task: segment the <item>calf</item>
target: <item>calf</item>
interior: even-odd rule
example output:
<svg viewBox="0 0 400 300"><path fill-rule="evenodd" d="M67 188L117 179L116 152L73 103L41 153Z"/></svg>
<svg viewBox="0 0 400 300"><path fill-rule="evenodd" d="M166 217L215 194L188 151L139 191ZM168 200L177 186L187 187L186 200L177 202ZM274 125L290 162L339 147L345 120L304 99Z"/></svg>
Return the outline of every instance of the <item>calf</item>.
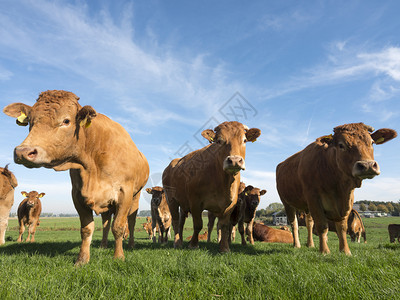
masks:
<svg viewBox="0 0 400 300"><path fill-rule="evenodd" d="M11 209L14 202L14 191L18 184L17 180L12 172L8 171L8 164L4 168L0 168L0 245L3 245L5 242L5 234L8 224L9 214Z"/></svg>
<svg viewBox="0 0 400 300"><path fill-rule="evenodd" d="M276 173L277 190L284 205L288 219L291 225L294 239L294 247L300 248L296 210L310 213L311 218L306 218L308 234L307 246L313 247L312 230L314 221L319 236L320 252L324 254L330 253L327 243L328 220L334 221L339 240L339 250L347 255L351 255L346 238L347 226L347 218L353 206L354 198L354 189L361 187L363 179L370 179L380 174L379 164L374 160L373 143L380 145L396 137L397 133L391 129L380 129L376 131L371 127L361 123L355 123L334 127L334 134L321 137L301 151L288 158L277 166Z"/></svg>
<svg viewBox="0 0 400 300"><path fill-rule="evenodd" d="M25 230L25 226L29 227L28 228L28 236L26 242L35 242L35 236L36 228L39 224L39 218L42 208L40 199L46 194L44 193L39 193L35 191L32 191L28 193L24 192L20 192L25 198L20 204L17 211L19 228L19 236L17 240L18 242L22 242L23 234Z"/></svg>
<svg viewBox="0 0 400 300"><path fill-rule="evenodd" d="M142 223L142 226L144 230L148 233L149 237L150 241L151 240L153 236L152 223L151 221L149 222Z"/></svg>
<svg viewBox="0 0 400 300"><path fill-rule="evenodd" d="M168 243L168 237L171 225L171 216L170 211L165 197L164 188L157 186L155 187L146 189L147 193L152 194L151 205L152 231L153 231L153 242L156 243L156 231L157 233L156 227L158 226L159 230L158 231L158 242L163 243Z"/></svg>
<svg viewBox="0 0 400 300"><path fill-rule="evenodd" d="M14 161L28 168L52 168L57 171L69 170L72 187L72 199L80 218L82 243L75 265L82 265L90 261L90 247L94 230L93 212L101 214L111 210L115 212L112 230L115 240L114 258L124 259L123 244L123 237L126 220L128 219L130 236L128 245L131 249L134 245L134 229L138 208L141 189L145 186L149 173L149 165L144 155L139 151L128 132L119 124L113 121L106 116L97 112L90 106L81 106L78 101L79 97L70 92L59 90L41 92L35 104L31 106L21 103L13 103L5 107L2 111L7 115L15 118L18 125L29 126L29 133L26 139L14 149Z"/></svg>
<svg viewBox="0 0 400 300"><path fill-rule="evenodd" d="M253 230L253 232L254 240L263 242L274 243L293 243L293 237L290 231L283 230L281 229L276 229L259 223L254 223Z"/></svg>
<svg viewBox="0 0 400 300"><path fill-rule="evenodd" d="M400 224L389 224L388 226L388 230L390 239L390 243L394 243L397 237L397 240L400 244Z"/></svg>

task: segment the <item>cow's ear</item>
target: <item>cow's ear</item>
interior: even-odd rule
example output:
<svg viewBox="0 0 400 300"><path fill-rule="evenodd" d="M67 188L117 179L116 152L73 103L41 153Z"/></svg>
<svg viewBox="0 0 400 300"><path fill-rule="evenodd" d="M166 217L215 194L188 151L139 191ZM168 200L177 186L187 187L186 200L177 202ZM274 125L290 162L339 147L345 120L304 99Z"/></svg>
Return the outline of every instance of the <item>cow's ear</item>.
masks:
<svg viewBox="0 0 400 300"><path fill-rule="evenodd" d="M384 128L376 131L371 134L372 139L374 140L375 144L382 144L396 137L397 137L397 133L395 130L386 128Z"/></svg>
<svg viewBox="0 0 400 300"><path fill-rule="evenodd" d="M261 190L260 192L260 196L261 196L267 193L267 191L265 190Z"/></svg>
<svg viewBox="0 0 400 300"><path fill-rule="evenodd" d="M77 124L79 124L79 126L86 128L90 126L92 121L97 115L96 111L90 106L85 106L81 108L77 114Z"/></svg>
<svg viewBox="0 0 400 300"><path fill-rule="evenodd" d="M241 182L240 183L238 191L238 194L240 194L244 191L246 187L245 183Z"/></svg>
<svg viewBox="0 0 400 300"><path fill-rule="evenodd" d="M21 193L25 198L27 196L27 192L23 191Z"/></svg>
<svg viewBox="0 0 400 300"><path fill-rule="evenodd" d="M207 130L202 131L201 135L211 143L215 141L215 138L216 134L213 130L209 129L205 129Z"/></svg>
<svg viewBox="0 0 400 300"><path fill-rule="evenodd" d="M261 130L257 128L252 128L248 130L247 129L245 136L246 134L246 137L247 141L254 142L258 139L257 138L261 135Z"/></svg>
<svg viewBox="0 0 400 300"><path fill-rule="evenodd" d="M146 192L150 194L152 194L152 189L150 188L146 188Z"/></svg>
<svg viewBox="0 0 400 300"><path fill-rule="evenodd" d="M317 139L317 141L320 141L321 143L328 144L328 145L332 143L333 141L333 135L331 134L329 135L323 136Z"/></svg>
<svg viewBox="0 0 400 300"><path fill-rule="evenodd" d="M40 198L41 198L46 195L45 194L45 193L41 193L37 196Z"/></svg>
<svg viewBox="0 0 400 300"><path fill-rule="evenodd" d="M27 126L29 122L29 116L31 111L31 107L28 105L21 103L12 103L3 108L3 112L7 115L11 117L17 118L16 123L21 126Z"/></svg>

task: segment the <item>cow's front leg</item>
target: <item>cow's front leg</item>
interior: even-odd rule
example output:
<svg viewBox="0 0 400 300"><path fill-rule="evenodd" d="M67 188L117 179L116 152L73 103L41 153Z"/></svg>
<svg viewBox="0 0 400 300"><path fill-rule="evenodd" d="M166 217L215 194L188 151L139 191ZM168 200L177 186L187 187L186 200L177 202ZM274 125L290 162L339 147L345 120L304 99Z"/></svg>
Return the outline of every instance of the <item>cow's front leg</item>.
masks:
<svg viewBox="0 0 400 300"><path fill-rule="evenodd" d="M319 238L319 242L320 246L319 249L322 254L329 254L330 252L329 248L327 244L328 236L327 238L328 230L328 222L325 220L315 220L315 224L318 234Z"/></svg>
<svg viewBox="0 0 400 300"><path fill-rule="evenodd" d="M20 223L19 226L19 236L17 240L17 242L22 242L22 240L23 234L25 230L25 226L23 220L22 220L18 223Z"/></svg>
<svg viewBox="0 0 400 300"><path fill-rule="evenodd" d="M254 245L253 230L254 219L252 220L248 223L248 224L246 228L246 233L249 238L249 240L250 244Z"/></svg>
<svg viewBox="0 0 400 300"><path fill-rule="evenodd" d="M28 229L28 236L27 241L28 241L32 242L31 243L35 242L35 236L36 228L36 224L30 224L29 228ZM29 240L29 236L30 236L30 240Z"/></svg>
<svg viewBox="0 0 400 300"><path fill-rule="evenodd" d="M219 218L218 225L219 225L219 229L221 232L221 239L219 243L219 249L221 253L226 253L230 251L229 246L229 236L230 236L229 232L231 227L229 226L231 225L230 220L230 214L228 214L221 218Z"/></svg>
<svg viewBox="0 0 400 300"><path fill-rule="evenodd" d="M347 231L347 218L344 219L344 220L337 222L335 222L336 229L339 240L339 250L343 252L347 255L350 256L351 254L347 241L346 233Z"/></svg>
<svg viewBox="0 0 400 300"><path fill-rule="evenodd" d="M194 231L191 239L189 244L189 248L192 249L197 249L199 248L198 241L198 237L201 230L203 226L202 216L202 212L201 210L197 210L196 213L192 213L193 223Z"/></svg>
<svg viewBox="0 0 400 300"><path fill-rule="evenodd" d="M208 230L207 242L210 242L211 240L211 236L215 222L216 217L215 216L212 212L208 212L208 222L207 226Z"/></svg>
<svg viewBox="0 0 400 300"><path fill-rule="evenodd" d="M187 217L187 213L185 213L180 207L179 212L179 225L178 232L179 236L178 241L177 247L182 247L183 241L183 230L185 222Z"/></svg>
<svg viewBox="0 0 400 300"><path fill-rule="evenodd" d="M134 231L136 220L136 218L138 210L136 210L128 216L128 221L129 237L128 248L130 249L134 248L135 243L134 240Z"/></svg>
<svg viewBox="0 0 400 300"><path fill-rule="evenodd" d="M111 223L112 211L110 210L101 214L103 231L103 234L100 246L102 248L107 248L108 244L108 236L111 225Z"/></svg>
<svg viewBox="0 0 400 300"><path fill-rule="evenodd" d="M94 230L95 225L94 227L93 215L91 214L88 214L84 215L80 215L81 225L81 238L82 242L79 254L77 259L75 263L77 266L85 264L89 262L90 258L90 247Z"/></svg>
<svg viewBox="0 0 400 300"><path fill-rule="evenodd" d="M246 244L245 233L244 223L243 221L239 221L237 227L238 225L238 230L241 236L241 243L242 245L246 245L247 243Z"/></svg>

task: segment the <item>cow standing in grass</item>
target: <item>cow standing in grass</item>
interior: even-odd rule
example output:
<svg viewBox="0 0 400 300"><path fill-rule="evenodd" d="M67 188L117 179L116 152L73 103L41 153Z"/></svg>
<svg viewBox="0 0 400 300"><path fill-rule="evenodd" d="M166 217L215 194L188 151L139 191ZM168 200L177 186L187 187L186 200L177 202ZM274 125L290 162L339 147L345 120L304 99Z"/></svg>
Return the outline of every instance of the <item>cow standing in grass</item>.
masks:
<svg viewBox="0 0 400 300"><path fill-rule="evenodd" d="M96 214L107 213L110 209L115 213L112 229L115 240L115 246L114 257L123 259L124 255L122 242L126 220L128 219L130 236L128 246L134 247L134 229L139 202L140 192L146 183L149 175L149 167L145 156L139 151L126 130L120 125L102 114L98 114L91 106L82 106L78 103L79 98L73 93L59 90L54 90L41 93L35 104L31 106L21 103L13 103L4 108L4 113L17 119L17 125L29 126L29 133L27 137L14 151L14 161L29 168L46 167L59 171L70 170L73 202L80 218L82 246L75 264L79 265L87 263L90 258L90 246L94 230L93 210Z"/></svg>
<svg viewBox="0 0 400 300"><path fill-rule="evenodd" d="M209 129L203 131L202 135L212 144L193 152L180 159L174 159L164 171L162 179L172 217L172 223L175 234L174 247L182 247L184 223L189 212L192 214L194 231L188 247L192 249L198 248L198 236L203 226L202 214L203 210L211 211L219 220L221 231L221 240L219 246L220 252L229 252L229 240L230 216L237 202L240 179L240 171L245 169L245 163L246 141L254 142L260 135L260 130L256 128L249 129L239 122L224 122L213 130Z"/></svg>
<svg viewBox="0 0 400 300"><path fill-rule="evenodd" d="M314 246L311 233L314 221L319 236L320 246L320 252L326 254L330 253L327 243L328 220L334 221L339 241L339 249L347 255L351 255L346 238L347 226L347 218L353 206L354 198L354 189L361 187L362 180L372 178L380 174L379 164L374 160L373 143L380 145L396 137L397 133L391 129L380 129L376 131L371 127L361 123L341 125L334 129L334 134L321 137L301 151L288 158L277 166L276 177L278 193L285 208L292 229L295 247L300 248L296 210L308 212L311 217L306 218L308 234L307 246Z"/></svg>
<svg viewBox="0 0 400 300"><path fill-rule="evenodd" d="M18 184L17 180L13 173L8 170L8 166L3 167L5 168L0 168L0 245L3 245L5 242L5 233L7 229L9 216L10 211L14 202L14 191Z"/></svg>
<svg viewBox="0 0 400 300"><path fill-rule="evenodd" d="M29 227L28 228L28 236L25 242L35 242L35 236L36 228L39 224L39 218L42 210L41 199L46 193L40 193L40 194L36 191L32 191L28 193L24 191L20 193L26 198L20 203L17 211L19 228L19 236L17 240L19 242L23 242L23 234L25 231L25 226Z"/></svg>
<svg viewBox="0 0 400 300"><path fill-rule="evenodd" d="M153 242L156 243L156 234L158 231L158 243L168 243L168 238L170 234L171 220L171 216L169 208L166 200L165 193L163 188L158 186L154 186L156 187L146 189L146 192L152 195L151 204L151 216L152 224Z"/></svg>

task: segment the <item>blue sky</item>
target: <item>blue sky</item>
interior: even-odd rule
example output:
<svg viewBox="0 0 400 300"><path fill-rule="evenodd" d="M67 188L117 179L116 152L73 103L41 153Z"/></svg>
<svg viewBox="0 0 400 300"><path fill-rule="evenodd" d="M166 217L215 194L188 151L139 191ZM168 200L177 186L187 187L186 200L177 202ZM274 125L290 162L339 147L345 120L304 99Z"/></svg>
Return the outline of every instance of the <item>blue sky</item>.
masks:
<svg viewBox="0 0 400 300"><path fill-rule="evenodd" d="M246 168L241 177L246 183L268 190L259 207L264 209L269 203L280 202L275 185L275 171L276 165L320 136L332 133L334 126L354 122L363 122L377 128L385 127L400 130L400 22L398 1L159 1L26 1L0 0L0 66L1 108L12 102L22 102L32 105L41 91L59 89L71 91L80 97L80 105L89 105L123 125L149 161L151 175L148 185L159 185L161 173L173 157L204 145L200 131L219 122L235 118L251 127L261 128L262 133L257 142L247 144ZM50 169L27 169L12 162L13 149L23 141L29 130L25 127L18 127L12 119L2 113L0 117L0 166L9 163L19 182L15 196L14 213L22 197L20 192L34 190L47 193L42 201L44 212L75 212L70 194L71 186L68 172L56 172ZM365 182L355 193L355 200L396 201L400 199L399 142L399 138L375 148L375 158L381 166L381 175ZM143 193L139 210L149 209L149 196Z"/></svg>

